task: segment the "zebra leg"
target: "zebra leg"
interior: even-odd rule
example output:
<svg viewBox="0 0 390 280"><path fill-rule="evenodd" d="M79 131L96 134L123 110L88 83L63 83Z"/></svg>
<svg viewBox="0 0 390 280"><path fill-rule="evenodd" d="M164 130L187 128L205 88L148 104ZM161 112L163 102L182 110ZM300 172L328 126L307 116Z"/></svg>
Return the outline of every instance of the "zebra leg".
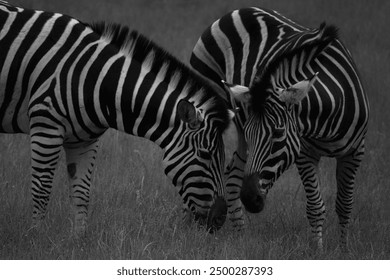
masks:
<svg viewBox="0 0 390 280"><path fill-rule="evenodd" d="M60 156L63 142L63 134L61 129L57 129L46 121L43 126L39 126L44 123L39 120L32 123L30 130L31 156L32 184L32 188L31 190L33 202L33 227L38 226L45 217L52 187L53 180Z"/></svg>
<svg viewBox="0 0 390 280"><path fill-rule="evenodd" d="M98 147L98 140L87 143L80 143L76 145L65 145L65 149L67 165L67 170L70 183L70 188L71 212L74 218L74 232L76 236L81 236L85 234L87 221L87 216L90 197L90 191L92 175L94 169Z"/></svg>
<svg viewBox="0 0 390 280"><path fill-rule="evenodd" d="M350 153L342 157L337 159L337 167L336 171L337 187L336 210L339 220L340 228L341 232L340 241L341 248L343 252L348 252L348 227L352 210L353 202L353 196L355 179L357 171L363 158L364 152L364 139L357 149Z"/></svg>
<svg viewBox="0 0 390 280"><path fill-rule="evenodd" d="M245 141L243 133L238 133L238 147L234 153L231 161L226 168L225 175L227 178L226 185L227 197L228 211L229 219L233 222L233 227L239 230L243 228L245 223L240 197L240 193L246 160L247 154L247 145Z"/></svg>
<svg viewBox="0 0 390 280"><path fill-rule="evenodd" d="M323 243L322 234L323 226L325 218L325 205L321 195L319 186L318 167L320 156L319 156L312 152L305 151L301 151L296 163L299 173L303 183L307 201L306 202L306 212L316 245L319 252L323 252Z"/></svg>

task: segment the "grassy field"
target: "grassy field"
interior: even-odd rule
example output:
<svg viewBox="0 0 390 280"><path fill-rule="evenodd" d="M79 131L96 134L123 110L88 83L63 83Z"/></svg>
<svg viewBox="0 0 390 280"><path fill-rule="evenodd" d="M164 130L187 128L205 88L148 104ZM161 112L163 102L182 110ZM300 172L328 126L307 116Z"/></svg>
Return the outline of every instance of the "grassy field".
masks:
<svg viewBox="0 0 390 280"><path fill-rule="evenodd" d="M75 240L70 235L71 224L65 167L62 162L56 178L45 226L38 232L29 230L31 212L29 166L29 143L27 135L0 135L0 259L338 259L342 257L337 248L338 233L337 218L334 210L335 194L335 167L333 159L325 159L321 164L321 180L323 196L326 201L327 211L324 240L325 253L321 255L314 254L309 245L310 232L305 213L305 195L295 167L286 172L270 192L266 209L259 215L247 215L248 225L246 231L234 232L229 222L214 236L197 229L184 226L181 222L181 199L163 173L161 166L162 153L154 144L144 140L109 130L103 137L94 180L90 210L88 236L82 240ZM350 241L352 259L390 259L390 180L388 165L390 158L390 116L389 112L390 102L390 29L390 1L308 1L268 0L260 1L238 0L190 1L168 0L108 1L70 0L64 1L42 0L16 0L11 2L36 9L50 10L72 15L82 21L107 20L122 23L145 34L187 63L192 49L203 30L216 19L233 9L249 6L260 6L275 9L306 26L317 27L324 20L339 27L341 37L351 51L359 70L370 101L371 115L366 155L358 175Z"/></svg>

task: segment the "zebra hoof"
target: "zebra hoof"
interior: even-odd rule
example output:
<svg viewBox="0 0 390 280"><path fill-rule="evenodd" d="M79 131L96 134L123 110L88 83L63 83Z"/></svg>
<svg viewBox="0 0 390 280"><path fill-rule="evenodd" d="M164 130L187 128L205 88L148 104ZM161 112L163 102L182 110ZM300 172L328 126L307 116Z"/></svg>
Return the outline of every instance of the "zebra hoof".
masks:
<svg viewBox="0 0 390 280"><path fill-rule="evenodd" d="M41 228L44 224L45 216L44 214L33 213L32 221L32 225L31 228L33 229L37 229Z"/></svg>
<svg viewBox="0 0 390 280"><path fill-rule="evenodd" d="M77 216L74 222L73 231L72 233L74 237L78 238L82 238L86 236L86 227L87 223L86 222L83 218L79 218L78 220Z"/></svg>
<svg viewBox="0 0 390 280"><path fill-rule="evenodd" d="M43 220L33 220L31 227L31 229L36 229L41 227L43 223Z"/></svg>
<svg viewBox="0 0 390 280"><path fill-rule="evenodd" d="M79 228L74 228L73 233L73 235L76 239L83 238L86 236L86 231L85 227L81 227Z"/></svg>

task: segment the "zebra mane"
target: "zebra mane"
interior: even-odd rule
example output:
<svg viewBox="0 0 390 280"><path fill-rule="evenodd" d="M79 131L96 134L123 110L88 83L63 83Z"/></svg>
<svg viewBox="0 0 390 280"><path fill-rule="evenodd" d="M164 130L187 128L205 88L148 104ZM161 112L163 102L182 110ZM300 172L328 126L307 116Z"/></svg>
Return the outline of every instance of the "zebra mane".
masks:
<svg viewBox="0 0 390 280"><path fill-rule="evenodd" d="M212 114L221 121L220 128L222 131L226 128L229 122L229 116L227 106L223 100L216 92L214 88L202 77L161 47L135 30L131 30L126 26L114 23L98 22L87 24L95 33L100 35L106 41L120 49L120 51L127 55L131 55L136 60L141 61L149 60L151 64L151 69L156 69L156 74L160 68L165 68L165 79L172 80L178 83L185 83L189 93L186 98L196 99L199 106L204 107L208 113Z"/></svg>
<svg viewBox="0 0 390 280"><path fill-rule="evenodd" d="M292 72L296 73L296 76L299 76L298 69L300 66L300 61L305 61L301 64L304 66L307 65L327 48L334 40L338 39L338 28L332 25L327 26L325 23L322 23L319 28L313 32L310 32L294 38L285 45L272 59L263 69L259 69L252 85L250 89L251 101L251 107L254 112L260 113L262 112L267 99L270 95L275 85L275 77L283 78L287 72L290 76ZM282 81L287 84L287 81Z"/></svg>
<svg viewBox="0 0 390 280"><path fill-rule="evenodd" d="M5 6L9 6L11 5L7 2L9 1L4 1L0 0L0 4Z"/></svg>

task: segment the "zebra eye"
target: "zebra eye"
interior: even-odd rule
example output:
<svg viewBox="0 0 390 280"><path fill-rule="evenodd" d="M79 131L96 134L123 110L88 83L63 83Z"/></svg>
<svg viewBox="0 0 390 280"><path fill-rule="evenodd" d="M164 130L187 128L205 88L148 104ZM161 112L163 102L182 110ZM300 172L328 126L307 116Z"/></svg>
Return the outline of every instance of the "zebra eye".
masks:
<svg viewBox="0 0 390 280"><path fill-rule="evenodd" d="M203 159L207 160L211 160L211 155L209 151L205 149L199 149L198 152L198 156L202 158Z"/></svg>

